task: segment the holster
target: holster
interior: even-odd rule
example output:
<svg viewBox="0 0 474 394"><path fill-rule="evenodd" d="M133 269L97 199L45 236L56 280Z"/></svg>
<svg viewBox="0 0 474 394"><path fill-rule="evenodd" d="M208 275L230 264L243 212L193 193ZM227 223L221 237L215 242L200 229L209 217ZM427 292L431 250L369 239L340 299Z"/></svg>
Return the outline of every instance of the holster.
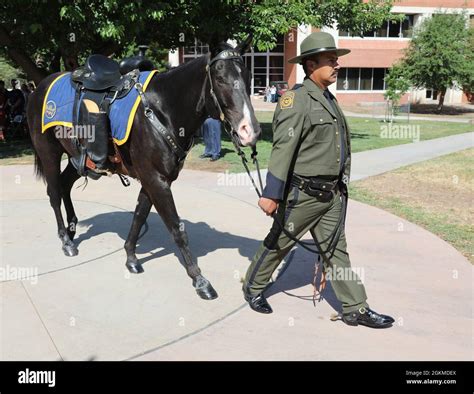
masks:
<svg viewBox="0 0 474 394"><path fill-rule="evenodd" d="M339 179L331 180L327 180L317 177L304 177L294 174L291 181L292 185L297 187L304 192L310 196L315 197L319 201L325 203L331 201L334 197L339 186Z"/></svg>

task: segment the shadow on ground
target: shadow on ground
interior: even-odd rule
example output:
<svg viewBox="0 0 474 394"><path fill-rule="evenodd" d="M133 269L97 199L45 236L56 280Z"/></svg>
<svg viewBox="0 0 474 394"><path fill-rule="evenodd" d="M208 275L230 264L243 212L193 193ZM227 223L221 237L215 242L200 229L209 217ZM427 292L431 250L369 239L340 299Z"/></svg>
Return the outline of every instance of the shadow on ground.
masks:
<svg viewBox="0 0 474 394"><path fill-rule="evenodd" d="M320 269L315 282L314 278L315 268L315 263L317 260L317 255L312 254L301 247L298 246L286 257L283 263L277 270L274 277L277 280L267 288L265 292L266 297L270 298L273 295L284 291L288 296L295 297L303 301L313 303L313 290L298 290L310 284L316 283L318 289L321 281L321 271ZM343 310L340 302L336 297L330 282L328 281L325 288L322 293L323 298L335 311L340 312ZM318 301L315 301L315 306L317 309Z"/></svg>
<svg viewBox="0 0 474 394"><path fill-rule="evenodd" d="M201 257L220 249L238 249L239 254L244 257L248 264L262 241L220 231L204 222L194 223L183 219L184 226L187 232L192 253L197 258ZM316 257L300 247L296 247L287 257L284 262L275 273L276 282L266 290L267 297L282 291L289 293L313 282ZM166 228L157 213L150 213L147 221L147 225L142 228L141 236L137 244L137 254L150 254L140 259L140 263L144 264L146 269L146 264L173 253L178 261L179 251ZM108 213L100 214L79 222L78 231L85 227L86 231L78 236L73 242L80 247L87 247L85 241L105 233L116 233L125 243L133 217L132 213L117 211ZM340 306L329 283L323 294L326 301L336 310L340 310ZM311 294L305 294L303 298L312 303ZM316 282L319 283L319 275Z"/></svg>
<svg viewBox="0 0 474 394"><path fill-rule="evenodd" d="M474 114L474 105L456 106L446 106L448 105L443 106L441 113L437 111L437 104L412 104L410 109L412 114L424 114L447 115L458 115L467 114L471 113Z"/></svg>

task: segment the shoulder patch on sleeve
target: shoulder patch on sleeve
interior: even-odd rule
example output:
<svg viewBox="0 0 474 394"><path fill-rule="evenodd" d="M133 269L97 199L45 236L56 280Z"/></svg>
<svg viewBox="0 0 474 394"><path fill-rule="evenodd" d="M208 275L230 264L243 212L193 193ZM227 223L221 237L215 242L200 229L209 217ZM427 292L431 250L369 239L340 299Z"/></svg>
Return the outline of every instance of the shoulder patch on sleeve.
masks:
<svg viewBox="0 0 474 394"><path fill-rule="evenodd" d="M282 109L286 109L293 108L295 93L292 91L287 91L280 99L280 108Z"/></svg>

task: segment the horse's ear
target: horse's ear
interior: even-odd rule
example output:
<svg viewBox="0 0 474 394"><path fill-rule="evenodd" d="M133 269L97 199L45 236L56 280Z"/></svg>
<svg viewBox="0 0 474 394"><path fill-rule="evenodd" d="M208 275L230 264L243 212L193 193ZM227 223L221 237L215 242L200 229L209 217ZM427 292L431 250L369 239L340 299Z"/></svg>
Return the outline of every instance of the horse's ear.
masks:
<svg viewBox="0 0 474 394"><path fill-rule="evenodd" d="M220 40L219 36L217 32L214 32L211 36L209 40L209 50L211 54L211 57L213 57L217 55L220 51L219 47L220 41Z"/></svg>
<svg viewBox="0 0 474 394"><path fill-rule="evenodd" d="M250 33L245 40L240 43L236 46L235 50L239 51L242 56L244 54L249 50L250 46L250 45L253 39L253 35L254 34Z"/></svg>

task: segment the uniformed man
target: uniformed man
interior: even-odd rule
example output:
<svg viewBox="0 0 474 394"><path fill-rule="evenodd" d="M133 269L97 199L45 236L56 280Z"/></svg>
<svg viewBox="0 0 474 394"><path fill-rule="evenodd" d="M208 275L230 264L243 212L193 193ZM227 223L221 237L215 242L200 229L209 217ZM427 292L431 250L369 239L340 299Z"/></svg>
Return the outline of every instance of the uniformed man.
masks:
<svg viewBox="0 0 474 394"><path fill-rule="evenodd" d="M347 122L335 98L328 90L328 86L336 82L339 66L338 57L348 54L350 50L336 48L333 37L329 33L317 32L309 35L301 44L301 55L289 60L290 63L301 63L306 75L303 85L298 89L289 91L282 96L275 111L273 121L273 146L263 195L259 201L260 208L268 215L276 214L272 228L254 257L246 275L243 287L244 297L252 309L261 313L271 313L272 309L263 294L274 271L294 245L306 232L310 231L316 243L320 245L324 269L343 308L342 319L348 325L356 326L360 324L375 328L390 327L395 320L389 316L379 314L369 308L365 288L355 273L351 270L344 229L343 214L350 170L350 136Z"/></svg>

